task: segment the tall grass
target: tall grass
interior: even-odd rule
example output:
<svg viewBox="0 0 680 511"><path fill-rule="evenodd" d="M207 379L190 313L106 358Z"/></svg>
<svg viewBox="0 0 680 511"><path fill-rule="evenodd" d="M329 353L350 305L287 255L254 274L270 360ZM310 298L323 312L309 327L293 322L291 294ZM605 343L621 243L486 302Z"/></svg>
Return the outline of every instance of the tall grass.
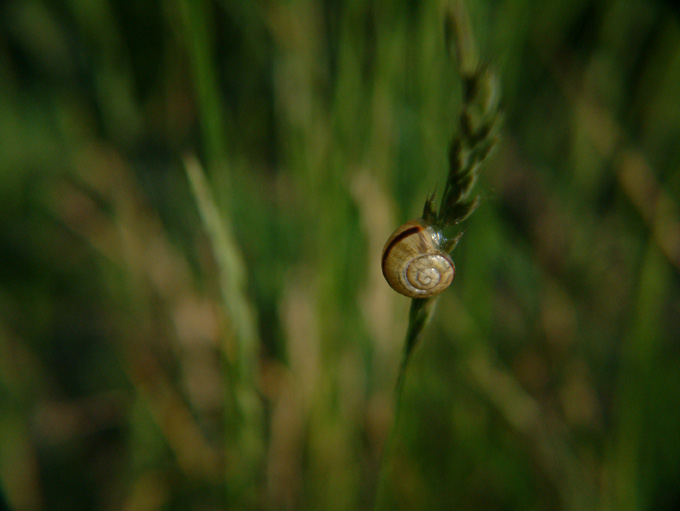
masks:
<svg viewBox="0 0 680 511"><path fill-rule="evenodd" d="M393 396L409 303L381 279L381 245L395 226L421 213L422 201L447 174L447 148L460 111L461 83L447 56L440 2L283 1L105 2L18 0L0 5L0 507L12 509L370 509L380 455L394 412ZM678 336L680 330L679 227L680 34L676 12L660 3L619 0L544 3L466 1L481 53L496 62L504 83L504 140L479 180L482 205L467 222L464 240L456 250L456 281L441 298L425 342L412 354L384 487L385 509L675 509L680 470Z"/></svg>

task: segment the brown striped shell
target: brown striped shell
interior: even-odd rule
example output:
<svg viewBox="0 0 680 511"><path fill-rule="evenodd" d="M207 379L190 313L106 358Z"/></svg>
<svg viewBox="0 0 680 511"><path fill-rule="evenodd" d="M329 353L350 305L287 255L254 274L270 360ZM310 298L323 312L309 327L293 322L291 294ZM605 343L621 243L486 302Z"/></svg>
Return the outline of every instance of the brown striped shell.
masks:
<svg viewBox="0 0 680 511"><path fill-rule="evenodd" d="M433 228L421 220L414 220L404 224L395 231L387 241L383 250L382 261L382 269L384 277L392 288L399 293L412 298L426 298L440 293L450 285L454 277L455 271L455 266L449 254L441 250L439 245L441 237Z"/></svg>

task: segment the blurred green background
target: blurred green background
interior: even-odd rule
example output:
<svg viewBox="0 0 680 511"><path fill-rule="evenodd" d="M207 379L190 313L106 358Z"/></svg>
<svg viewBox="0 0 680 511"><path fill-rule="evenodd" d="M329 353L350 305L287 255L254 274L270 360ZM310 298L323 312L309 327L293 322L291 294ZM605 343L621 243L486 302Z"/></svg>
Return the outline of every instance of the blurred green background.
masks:
<svg viewBox="0 0 680 511"><path fill-rule="evenodd" d="M371 509L381 449L392 423L394 387L410 301L389 289L380 272L381 247L396 225L419 215L426 194L445 183L447 147L457 122L461 83L443 45L443 2L436 0L214 0L12 0L0 3L0 510L216 510L221 509L344 510ZM385 509L582 510L676 510L680 504L680 21L670 2L635 0L468 0L467 5L482 57L495 65L503 87L503 134L477 185L483 204L465 224L466 234L456 250L457 275L411 361L398 423L385 468Z"/></svg>

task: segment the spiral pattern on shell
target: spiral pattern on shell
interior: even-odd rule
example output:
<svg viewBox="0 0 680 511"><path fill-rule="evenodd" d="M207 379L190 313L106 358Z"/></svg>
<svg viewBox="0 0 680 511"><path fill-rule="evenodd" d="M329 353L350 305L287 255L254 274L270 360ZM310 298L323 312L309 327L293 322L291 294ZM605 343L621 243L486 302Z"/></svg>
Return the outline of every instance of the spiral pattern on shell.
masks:
<svg viewBox="0 0 680 511"><path fill-rule="evenodd" d="M394 290L404 295L414 298L426 298L440 293L450 285L455 273L455 266L448 253L441 250L439 246L440 235L431 227L421 220L414 220L406 223L397 229L386 242L383 252L382 263L383 274L390 285Z"/></svg>

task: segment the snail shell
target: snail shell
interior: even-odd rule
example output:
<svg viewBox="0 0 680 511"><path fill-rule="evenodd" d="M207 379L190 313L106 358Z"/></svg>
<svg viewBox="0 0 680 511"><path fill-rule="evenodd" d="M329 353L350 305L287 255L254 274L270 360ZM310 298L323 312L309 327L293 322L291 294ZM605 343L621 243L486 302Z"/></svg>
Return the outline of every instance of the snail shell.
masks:
<svg viewBox="0 0 680 511"><path fill-rule="evenodd" d="M382 269L384 277L392 288L399 293L412 298L426 298L440 293L450 285L454 277L455 271L455 266L449 254L440 249L441 235L431 226L427 224L422 220L414 220L404 224L395 231L387 241L383 250L382 261Z"/></svg>

